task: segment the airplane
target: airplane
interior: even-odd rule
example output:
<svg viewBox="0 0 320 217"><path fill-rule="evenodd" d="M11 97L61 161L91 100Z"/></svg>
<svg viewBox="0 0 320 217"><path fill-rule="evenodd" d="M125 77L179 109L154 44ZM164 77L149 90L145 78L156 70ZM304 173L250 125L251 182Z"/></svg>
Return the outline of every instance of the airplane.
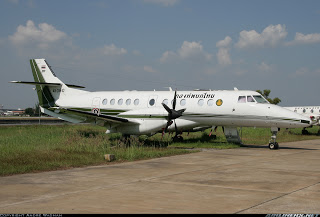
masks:
<svg viewBox="0 0 320 217"><path fill-rule="evenodd" d="M312 125L309 127L316 126L320 126L320 106L295 106L293 107L283 107L285 108L292 111L310 118L312 122ZM302 131L303 136L304 135L308 135L309 134L305 127Z"/></svg>
<svg viewBox="0 0 320 217"><path fill-rule="evenodd" d="M106 133L121 133L125 136L136 135L152 135L157 133L176 132L173 141L183 141L182 132L195 131L223 126L227 140L240 142L237 127L256 127L271 128L272 135L269 144L269 150L279 149L279 145L276 141L277 132L282 128L297 128L308 127L311 123L310 118L269 103L262 95L257 92L248 90L219 90L215 91L209 90L180 91L169 89L169 91L101 91L93 92L81 90L82 86L63 83L56 75L45 59L31 59L30 63L34 79L34 82L20 81L11 81L11 83L19 83L35 85L39 101L39 105L42 113L74 123L86 122L96 124L107 128Z"/></svg>

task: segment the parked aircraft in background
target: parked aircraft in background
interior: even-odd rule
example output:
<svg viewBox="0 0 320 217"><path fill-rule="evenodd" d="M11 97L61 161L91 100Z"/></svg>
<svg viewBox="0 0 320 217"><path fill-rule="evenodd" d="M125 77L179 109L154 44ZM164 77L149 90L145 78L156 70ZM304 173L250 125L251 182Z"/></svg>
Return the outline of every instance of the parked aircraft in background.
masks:
<svg viewBox="0 0 320 217"><path fill-rule="evenodd" d="M269 144L269 149L278 149L279 145L276 141L276 136L279 128L293 128L308 127L311 123L310 118L271 104L258 93L254 91L226 90L212 91L208 90L186 91L105 91L91 92L77 89L83 87L64 83L58 78L44 59L31 59L30 62L35 82L17 81L12 82L35 85L39 100L39 104L43 113L74 123L87 122L98 124L107 128L106 133L121 133L125 135L151 135L171 131L175 132L174 140L182 140L181 131L196 131L223 125L227 140L241 142L238 132L236 127L271 127L272 135Z"/></svg>
<svg viewBox="0 0 320 217"><path fill-rule="evenodd" d="M320 106L296 106L294 107L283 107L285 108L307 117L310 117L312 125L319 125L320 127ZM308 132L305 128L302 130L302 134L308 134Z"/></svg>

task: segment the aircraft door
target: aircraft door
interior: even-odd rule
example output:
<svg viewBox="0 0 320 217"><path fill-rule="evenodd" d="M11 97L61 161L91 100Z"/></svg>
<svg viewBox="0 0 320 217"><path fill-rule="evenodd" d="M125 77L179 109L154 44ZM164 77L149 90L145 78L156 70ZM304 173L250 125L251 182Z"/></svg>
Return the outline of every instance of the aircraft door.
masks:
<svg viewBox="0 0 320 217"><path fill-rule="evenodd" d="M92 100L91 111L91 112L96 114L100 114L100 102L101 98L100 97L96 97Z"/></svg>

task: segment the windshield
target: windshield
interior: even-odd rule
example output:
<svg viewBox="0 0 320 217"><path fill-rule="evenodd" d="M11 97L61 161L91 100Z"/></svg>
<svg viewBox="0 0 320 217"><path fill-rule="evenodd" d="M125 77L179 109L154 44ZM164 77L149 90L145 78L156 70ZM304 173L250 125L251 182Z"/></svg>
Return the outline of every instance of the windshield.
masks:
<svg viewBox="0 0 320 217"><path fill-rule="evenodd" d="M253 96L257 103L270 103L260 95L253 95Z"/></svg>

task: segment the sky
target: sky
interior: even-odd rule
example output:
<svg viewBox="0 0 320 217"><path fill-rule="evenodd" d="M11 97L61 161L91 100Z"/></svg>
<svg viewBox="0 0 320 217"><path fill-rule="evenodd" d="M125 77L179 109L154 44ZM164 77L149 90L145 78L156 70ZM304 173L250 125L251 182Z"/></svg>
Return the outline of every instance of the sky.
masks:
<svg viewBox="0 0 320 217"><path fill-rule="evenodd" d="M87 91L156 90L167 90L169 86L178 91L198 89L231 90L236 87L240 90L271 90L270 98L278 97L282 100L279 106L303 106L320 105L320 1L316 0L299 1L295 0L166 0L50 0L0 0L0 104L7 108L21 108L34 107L38 100L32 85L13 84L8 81L33 81L29 60L33 58L45 58L57 76L65 83L85 86Z"/></svg>

